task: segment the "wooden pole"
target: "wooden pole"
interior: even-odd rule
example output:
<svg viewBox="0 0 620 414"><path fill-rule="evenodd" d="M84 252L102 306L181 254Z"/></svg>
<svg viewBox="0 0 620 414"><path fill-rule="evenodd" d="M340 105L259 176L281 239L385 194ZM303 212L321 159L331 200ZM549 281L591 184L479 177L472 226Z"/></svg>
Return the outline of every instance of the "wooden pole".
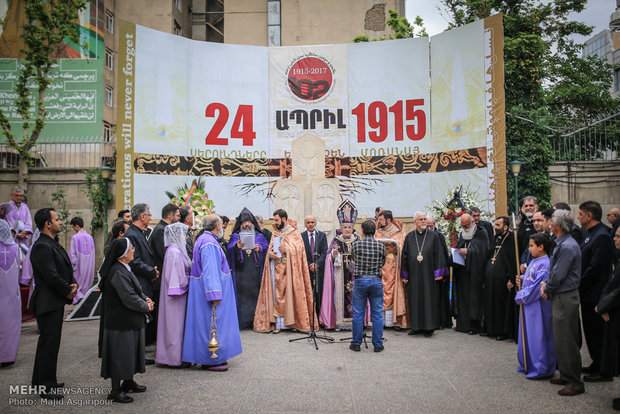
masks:
<svg viewBox="0 0 620 414"><path fill-rule="evenodd" d="M522 347L524 368L525 374L529 373L528 372L527 363L527 357L525 341L524 326L524 317L523 306L524 305L520 304L520 326L522 343ZM517 233L518 229L514 213L512 214L513 230L514 238L515 242L516 264L516 278L520 277L520 260L518 248L518 237ZM517 292L519 289L518 284L516 284L517 281L515 280L516 287Z"/></svg>

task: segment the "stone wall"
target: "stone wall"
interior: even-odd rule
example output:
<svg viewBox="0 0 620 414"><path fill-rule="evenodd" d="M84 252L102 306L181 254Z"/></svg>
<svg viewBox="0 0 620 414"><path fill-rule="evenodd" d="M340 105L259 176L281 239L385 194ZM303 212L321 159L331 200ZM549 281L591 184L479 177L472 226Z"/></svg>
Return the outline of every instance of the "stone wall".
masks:
<svg viewBox="0 0 620 414"><path fill-rule="evenodd" d="M552 203L563 201L569 204L574 214L577 215L579 203L590 200L598 201L603 206L603 223L610 225L605 216L611 207L620 207L620 161L605 161L559 162L549 168L550 179L552 186Z"/></svg>
<svg viewBox="0 0 620 414"><path fill-rule="evenodd" d="M103 259L104 230L100 230L93 235L91 231L90 223L93 217L90 203L83 188L84 184L84 175L82 169L60 169L56 170L52 169L31 168L29 172L29 183L25 194L27 198L27 203L32 215L39 209L45 207L59 208L52 201L52 195L61 185L65 188L67 208L70 212L70 218L77 216L81 217L85 223L85 229L93 236L97 253L95 266L99 266ZM2 171L0 175L0 202L8 201L11 189L17 184L19 174L15 171ZM69 227L68 232L59 234L60 243L68 250L70 241L74 231ZM110 224L116 216L114 209L114 201L109 204L112 208L107 214ZM114 187L112 181L109 185L109 191L113 191Z"/></svg>

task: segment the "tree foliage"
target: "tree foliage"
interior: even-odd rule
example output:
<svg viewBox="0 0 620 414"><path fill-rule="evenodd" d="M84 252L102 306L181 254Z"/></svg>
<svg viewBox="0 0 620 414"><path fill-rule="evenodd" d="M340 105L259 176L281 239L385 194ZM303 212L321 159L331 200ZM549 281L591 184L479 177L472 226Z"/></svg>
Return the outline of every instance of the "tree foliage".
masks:
<svg viewBox="0 0 620 414"><path fill-rule="evenodd" d="M504 46L507 160L518 159L524 163L519 181L520 195L532 194L538 197L543 207L550 206L551 188L548 176L548 168L552 162L553 156L549 138L550 130L566 132L602 115L619 110L618 101L612 98L609 91L613 77L613 68L602 59L594 57L582 58L580 54L581 46L571 39L573 35L588 36L593 29L581 22L571 20L568 14L583 12L588 0L551 0L544 2L532 0L443 0L444 7L451 20L450 27L457 27L501 12L504 16ZM507 181L510 196L509 205L514 205L514 186L512 180Z"/></svg>
<svg viewBox="0 0 620 414"><path fill-rule="evenodd" d="M22 36L24 47L20 48L20 52L25 55L21 62L22 66L16 83L16 92L18 96L15 101L18 113L22 120L20 138L12 131L9 119L3 108L0 108L0 125L10 147L18 152L20 156L20 181L27 174L27 163L31 158L30 151L37 141L45 125L47 113L45 105L45 94L51 83L50 73L58 61L54 56L59 53L66 39L79 44L79 33L77 24L79 13L86 5L87 0L23 0L27 23L23 25ZM34 83L35 89L29 88ZM31 101L35 102L34 109Z"/></svg>
<svg viewBox="0 0 620 414"><path fill-rule="evenodd" d="M378 38L373 38L372 41L377 41L399 39L418 37L424 37L428 36L424 24L423 19L419 16L417 16L412 24L404 17L399 17L397 12L389 8L389 17L386 23L394 32L388 38L382 37ZM356 43L371 41L367 35L358 35L352 41Z"/></svg>

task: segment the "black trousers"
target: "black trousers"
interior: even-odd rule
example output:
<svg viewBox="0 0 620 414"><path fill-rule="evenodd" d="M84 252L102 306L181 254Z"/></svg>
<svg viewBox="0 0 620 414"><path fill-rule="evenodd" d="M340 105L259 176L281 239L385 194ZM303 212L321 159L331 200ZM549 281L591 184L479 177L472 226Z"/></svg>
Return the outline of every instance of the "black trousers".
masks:
<svg viewBox="0 0 620 414"><path fill-rule="evenodd" d="M61 339L62 325L63 323L64 309L53 311L37 316L37 321L40 333L38 340L33 370L32 381L32 386L41 385L46 386L48 390L56 387L57 382L57 362Z"/></svg>
<svg viewBox="0 0 620 414"><path fill-rule="evenodd" d="M589 353L593 361L592 368L598 372L600 368L604 331L604 320L594 311L595 305L593 304L581 303L581 309L584 334Z"/></svg>
<svg viewBox="0 0 620 414"><path fill-rule="evenodd" d="M145 336L146 345L151 345L156 343L157 338L158 316L160 291L158 288L157 290L153 289L153 296L151 298L155 304L153 311L150 312L151 321L146 325Z"/></svg>

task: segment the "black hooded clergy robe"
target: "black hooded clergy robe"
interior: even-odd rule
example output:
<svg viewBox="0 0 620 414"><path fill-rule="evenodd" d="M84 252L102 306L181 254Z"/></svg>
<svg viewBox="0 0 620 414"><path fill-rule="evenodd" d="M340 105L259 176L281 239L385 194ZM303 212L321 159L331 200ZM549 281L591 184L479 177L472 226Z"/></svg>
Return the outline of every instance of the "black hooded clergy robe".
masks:
<svg viewBox="0 0 620 414"><path fill-rule="evenodd" d="M516 338L515 293L515 286L510 292L506 284L510 280L514 286L517 269L514 234L509 231L495 238L493 247L487 262L484 277L484 314L486 331L489 336Z"/></svg>
<svg viewBox="0 0 620 414"><path fill-rule="evenodd" d="M476 227L476 230L471 240L466 240L461 236L458 241L456 248L467 248L467 253L465 257L465 266L460 265L455 263L453 267L453 279L454 283L453 287L456 306L456 330L460 332L468 332L477 333L480 328L480 322L482 318L483 308L483 279L486 261L488 254L488 237L486 231L480 227Z"/></svg>
<svg viewBox="0 0 620 414"><path fill-rule="evenodd" d="M440 295L440 283L439 278L445 278L449 273L441 240L436 232L427 230L421 232L414 230L407 235L404 242L402 253L401 271L408 273L407 293L410 322L410 327L415 331L433 331L441 327L441 315L439 311Z"/></svg>

